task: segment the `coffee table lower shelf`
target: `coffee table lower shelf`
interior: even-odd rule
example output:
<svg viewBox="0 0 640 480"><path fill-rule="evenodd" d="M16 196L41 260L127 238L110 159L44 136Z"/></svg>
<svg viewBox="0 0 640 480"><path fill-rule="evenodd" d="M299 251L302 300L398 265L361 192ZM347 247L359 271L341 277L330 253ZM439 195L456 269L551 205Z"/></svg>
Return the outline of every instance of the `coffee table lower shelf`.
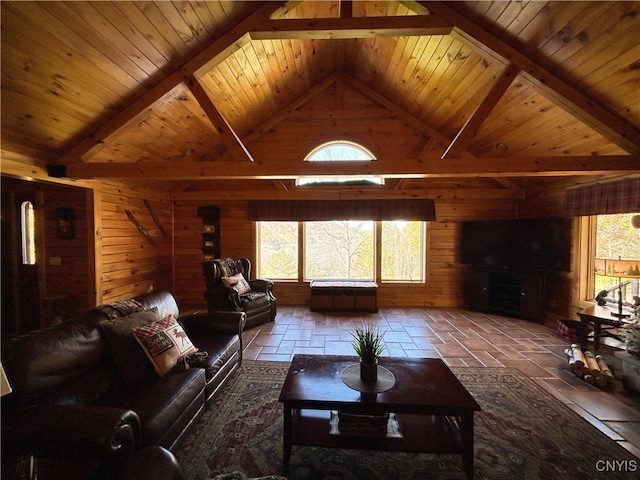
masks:
<svg viewBox="0 0 640 480"><path fill-rule="evenodd" d="M364 450L465 455L464 443L460 433L462 418L453 416L396 414L402 438L375 436L370 437L345 434L331 434L329 428L330 410L297 409L292 411L292 445Z"/></svg>

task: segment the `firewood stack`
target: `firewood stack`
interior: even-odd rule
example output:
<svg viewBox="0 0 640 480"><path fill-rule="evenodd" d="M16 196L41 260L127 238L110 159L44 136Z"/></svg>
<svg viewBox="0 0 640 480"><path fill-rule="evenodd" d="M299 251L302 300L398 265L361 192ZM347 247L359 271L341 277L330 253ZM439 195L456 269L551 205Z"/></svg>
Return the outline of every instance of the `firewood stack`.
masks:
<svg viewBox="0 0 640 480"><path fill-rule="evenodd" d="M578 344L573 344L564 351L568 358L568 362L570 367L575 374L586 381L587 383L603 387L613 386L615 382L614 376L605 361L601 355L596 355L592 352L588 351L583 352Z"/></svg>

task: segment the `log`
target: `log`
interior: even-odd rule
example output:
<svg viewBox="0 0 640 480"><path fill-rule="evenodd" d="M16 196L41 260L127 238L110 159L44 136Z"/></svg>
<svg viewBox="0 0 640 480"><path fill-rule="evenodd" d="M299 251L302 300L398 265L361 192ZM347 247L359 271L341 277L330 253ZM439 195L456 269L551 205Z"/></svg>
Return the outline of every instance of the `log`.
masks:
<svg viewBox="0 0 640 480"><path fill-rule="evenodd" d="M573 354L573 350L570 348L568 348L564 350L564 352L568 358L568 363L571 369L574 373L576 375L582 378L583 376L583 371L581 367L576 364L576 360Z"/></svg>
<svg viewBox="0 0 640 480"><path fill-rule="evenodd" d="M608 385L613 385L615 382L615 378L613 374L605 361L602 356L598 354L595 358L602 373L605 378Z"/></svg>
<svg viewBox="0 0 640 480"><path fill-rule="evenodd" d="M600 386L606 386L608 381L604 378L594 354L589 351L583 352L587 363L587 365L595 379L596 383Z"/></svg>
<svg viewBox="0 0 640 480"><path fill-rule="evenodd" d="M571 346L572 354L575 360L574 364L578 367L582 368L586 366L587 362L586 363L585 357L579 345L577 344L572 344Z"/></svg>

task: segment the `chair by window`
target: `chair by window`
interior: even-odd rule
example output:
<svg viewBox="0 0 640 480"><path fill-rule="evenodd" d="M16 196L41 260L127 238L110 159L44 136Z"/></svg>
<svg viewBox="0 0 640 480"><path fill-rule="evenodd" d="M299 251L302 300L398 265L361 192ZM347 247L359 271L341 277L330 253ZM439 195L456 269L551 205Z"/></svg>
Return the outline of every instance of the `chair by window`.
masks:
<svg viewBox="0 0 640 480"><path fill-rule="evenodd" d="M276 313L276 298L273 293L273 282L268 279L251 279L251 261L246 258L237 259L221 258L207 261L203 263L203 268L207 289L204 293L207 303L207 311L242 311L246 313L246 328L274 320Z"/></svg>

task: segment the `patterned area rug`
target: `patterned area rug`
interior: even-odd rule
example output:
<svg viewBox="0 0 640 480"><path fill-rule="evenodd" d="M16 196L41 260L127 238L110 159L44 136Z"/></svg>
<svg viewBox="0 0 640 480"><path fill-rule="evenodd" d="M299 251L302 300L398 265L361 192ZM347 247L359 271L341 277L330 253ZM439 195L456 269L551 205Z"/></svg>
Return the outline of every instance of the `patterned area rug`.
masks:
<svg viewBox="0 0 640 480"><path fill-rule="evenodd" d="M640 461L551 396L517 370L504 368L451 368L483 409L475 415L475 479L506 479L629 478L640 470ZM277 402L289 363L245 361L239 371L216 397L214 408L206 412L176 453L187 480L201 480L236 470L255 477L282 473L282 405ZM454 455L411 454L329 449L293 446L289 480L385 480L464 479L461 456ZM604 471L604 462L636 466L635 473Z"/></svg>

